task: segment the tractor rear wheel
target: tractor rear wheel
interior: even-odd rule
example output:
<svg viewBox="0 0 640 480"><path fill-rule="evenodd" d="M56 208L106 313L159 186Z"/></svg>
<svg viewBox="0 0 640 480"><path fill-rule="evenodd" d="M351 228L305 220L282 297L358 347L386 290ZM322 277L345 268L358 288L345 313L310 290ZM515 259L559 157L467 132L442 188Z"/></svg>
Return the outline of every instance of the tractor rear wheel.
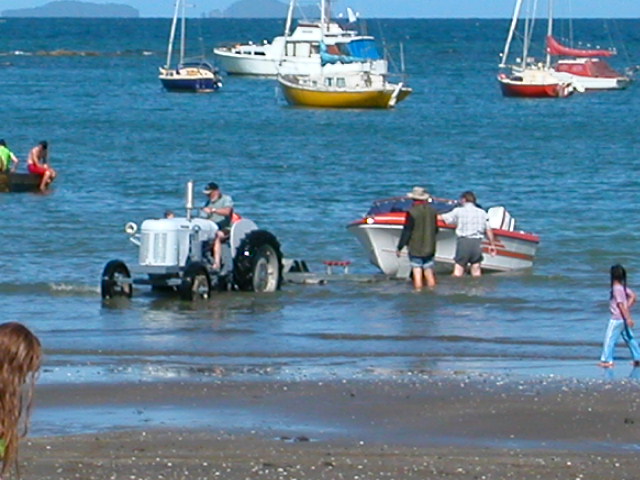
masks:
<svg viewBox="0 0 640 480"><path fill-rule="evenodd" d="M180 299L187 301L191 301L201 299L207 299L210 297L211 289L211 280L208 272L204 264L197 262L193 262L188 265L183 275L182 281L179 287Z"/></svg>
<svg viewBox="0 0 640 480"><path fill-rule="evenodd" d="M282 255L279 243L274 235L264 230L255 230L248 233L239 245L234 261L234 281L240 290L259 292L273 292L280 289L282 281Z"/></svg>
<svg viewBox="0 0 640 480"><path fill-rule="evenodd" d="M103 270L101 282L101 295L104 300L121 297L131 298L132 294L132 290L131 275L125 263L119 260L110 260L105 266Z"/></svg>

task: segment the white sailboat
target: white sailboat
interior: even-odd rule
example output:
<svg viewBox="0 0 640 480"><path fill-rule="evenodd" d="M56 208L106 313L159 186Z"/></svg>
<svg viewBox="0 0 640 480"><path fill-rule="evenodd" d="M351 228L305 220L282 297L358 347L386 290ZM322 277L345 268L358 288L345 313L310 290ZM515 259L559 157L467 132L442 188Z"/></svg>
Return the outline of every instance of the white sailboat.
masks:
<svg viewBox="0 0 640 480"><path fill-rule="evenodd" d="M185 59L186 43L186 7L185 0L176 0L167 51L167 57L165 65L160 68L159 78L164 88L169 91L204 92L211 92L216 91L223 85L217 70L203 58L197 59ZM175 67L171 66L174 45L179 15L181 18L179 60Z"/></svg>

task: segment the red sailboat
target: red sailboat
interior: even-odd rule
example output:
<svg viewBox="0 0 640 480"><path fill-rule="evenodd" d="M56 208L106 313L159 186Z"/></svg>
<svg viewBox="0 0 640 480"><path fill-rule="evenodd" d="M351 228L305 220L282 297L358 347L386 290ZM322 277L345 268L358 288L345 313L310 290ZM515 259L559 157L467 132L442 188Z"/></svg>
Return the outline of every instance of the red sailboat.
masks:
<svg viewBox="0 0 640 480"><path fill-rule="evenodd" d="M562 80L555 75L555 71L551 67L549 54L543 62L529 56L531 39L535 23L535 8L529 10L530 15L524 19L524 30L522 55L513 63L509 63L509 56L523 6L523 0L517 0L515 6L511 23L500 65L500 72L497 77L500 84L503 95L509 97L558 98L567 97L575 90L571 81ZM551 22L549 22L547 35L551 36Z"/></svg>
<svg viewBox="0 0 640 480"><path fill-rule="evenodd" d="M611 57L617 54L615 50L601 49L583 49L570 47L560 43L552 34L546 37L547 54L552 57L559 57L552 66L556 77L562 81L581 86L584 90L606 90L626 88L632 81L631 76L620 73L611 67L603 58Z"/></svg>

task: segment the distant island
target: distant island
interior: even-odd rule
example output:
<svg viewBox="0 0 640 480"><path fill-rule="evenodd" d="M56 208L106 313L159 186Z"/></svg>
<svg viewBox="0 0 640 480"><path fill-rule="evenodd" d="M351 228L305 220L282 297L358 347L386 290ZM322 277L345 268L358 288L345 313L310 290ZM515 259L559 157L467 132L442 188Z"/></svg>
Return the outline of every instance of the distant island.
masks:
<svg viewBox="0 0 640 480"><path fill-rule="evenodd" d="M100 4L69 0L64 0L60 1L54 1L39 7L19 9L6 10L2 12L2 16L7 17L50 17L95 18L136 18L140 16L138 10L128 5L111 3L107 4Z"/></svg>
<svg viewBox="0 0 640 480"><path fill-rule="evenodd" d="M223 10L216 9L209 13L209 17L226 18L282 18L286 17L288 10L288 4L277 0L238 0ZM303 15L313 18L319 17L319 9L316 7L303 7ZM300 14L300 9L296 9L296 14Z"/></svg>

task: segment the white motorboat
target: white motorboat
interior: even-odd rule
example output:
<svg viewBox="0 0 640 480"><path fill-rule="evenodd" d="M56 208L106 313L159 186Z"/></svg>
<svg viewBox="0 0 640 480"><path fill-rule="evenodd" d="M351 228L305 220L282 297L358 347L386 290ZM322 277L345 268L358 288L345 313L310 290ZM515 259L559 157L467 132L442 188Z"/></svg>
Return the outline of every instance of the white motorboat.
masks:
<svg viewBox="0 0 640 480"><path fill-rule="evenodd" d="M275 37L271 42L238 44L218 47L214 49L215 62L229 74L266 76L287 75L313 75L367 71L378 74L386 74L388 70L388 63L378 51L374 37L360 34L357 30L346 28L331 19L330 10L330 0L322 0L320 20L315 22L301 22L291 31L296 0L290 0L284 35Z"/></svg>
<svg viewBox="0 0 640 480"><path fill-rule="evenodd" d="M406 218L406 213L410 208L413 201L407 197L396 197L375 201L363 217L350 223L347 228L355 236L365 249L372 264L388 276L407 277L410 272L408 257L404 252L399 258L396 254L396 249ZM481 265L485 271L509 271L531 268L540 240L537 234L515 230L515 221L504 207L496 206L488 210L489 221L495 236L497 252L495 256L489 254L489 241L483 242L484 259ZM437 264L453 265L456 246L455 226L439 222L439 231L437 237L435 260ZM449 211L459 205L456 201L433 198L432 205L440 214Z"/></svg>

